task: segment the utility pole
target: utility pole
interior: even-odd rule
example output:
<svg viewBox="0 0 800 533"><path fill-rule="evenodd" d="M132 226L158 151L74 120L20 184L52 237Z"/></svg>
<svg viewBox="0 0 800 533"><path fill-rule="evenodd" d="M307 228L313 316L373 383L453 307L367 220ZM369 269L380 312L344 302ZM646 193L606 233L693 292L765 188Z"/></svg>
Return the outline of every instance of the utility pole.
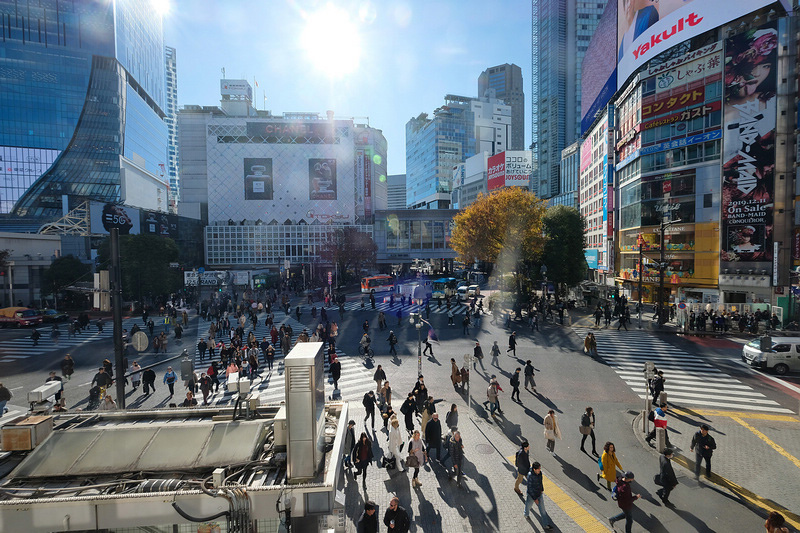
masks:
<svg viewBox="0 0 800 533"><path fill-rule="evenodd" d="M124 375L125 371L123 359L122 328L122 291L120 257L119 228L114 227L110 229L110 249L111 253L112 295L113 329L114 348L116 371L116 385L117 403L120 409L125 409L125 388L124 384L125 380Z"/></svg>
<svg viewBox="0 0 800 533"><path fill-rule="evenodd" d="M638 236L639 258L639 273L638 292L639 298L638 321L638 326L640 330L642 327L643 301L643 248L644 240L641 232Z"/></svg>

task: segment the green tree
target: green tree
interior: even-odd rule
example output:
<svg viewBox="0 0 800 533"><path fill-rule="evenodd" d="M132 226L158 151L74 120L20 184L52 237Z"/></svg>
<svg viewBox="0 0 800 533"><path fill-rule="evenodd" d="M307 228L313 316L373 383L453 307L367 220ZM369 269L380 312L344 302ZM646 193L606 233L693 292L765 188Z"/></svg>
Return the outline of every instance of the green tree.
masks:
<svg viewBox="0 0 800 533"><path fill-rule="evenodd" d="M472 264L475 259L494 263L498 274L513 272L529 272L540 258L545 240L543 233L543 216L546 208L544 202L529 191L514 186L493 192L488 195L480 195L476 201L458 214L454 219L455 226L451 239L451 246L459 254L459 260L467 264Z"/></svg>
<svg viewBox="0 0 800 533"><path fill-rule="evenodd" d="M7 262L12 250L6 249L2 249L4 250L0 250L0 267L4 267L7 266Z"/></svg>
<svg viewBox="0 0 800 533"><path fill-rule="evenodd" d="M179 250L177 245L171 238L154 235L141 234L120 236L120 253L122 276L123 297L137 301L142 301L179 290L182 286L181 271L169 267L170 262L178 262ZM98 248L98 256L100 263L100 269L110 269L110 242L107 237Z"/></svg>
<svg viewBox="0 0 800 533"><path fill-rule="evenodd" d="M351 227L334 230L330 235L328 239L322 246L320 250L320 258L326 263L335 265L341 277L341 282L347 282L350 277L350 270L356 278L363 269L369 269L375 267L377 247L370 235Z"/></svg>
<svg viewBox="0 0 800 533"><path fill-rule="evenodd" d="M89 275L92 269L91 265L83 263L76 257L72 255L66 255L58 258L54 260L44 273L44 286L45 294L50 295L58 296L58 293L64 290L69 286L80 281L91 281Z"/></svg>
<svg viewBox="0 0 800 533"><path fill-rule="evenodd" d="M576 208L559 205L550 208L546 211L543 221L544 231L547 238L544 247L543 262L547 267L547 275L548 279L565 286L573 286L585 279L588 268L585 258L584 251L586 244L585 232L586 228L586 220Z"/></svg>

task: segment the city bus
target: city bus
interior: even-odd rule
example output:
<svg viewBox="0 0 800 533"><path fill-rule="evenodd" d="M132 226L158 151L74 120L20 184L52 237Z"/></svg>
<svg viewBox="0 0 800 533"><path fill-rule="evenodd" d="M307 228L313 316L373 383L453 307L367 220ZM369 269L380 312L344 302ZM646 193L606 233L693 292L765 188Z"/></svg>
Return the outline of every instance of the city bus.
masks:
<svg viewBox="0 0 800 533"><path fill-rule="evenodd" d="M434 299L439 298L443 298L454 295L457 285L457 279L452 277L440 278L433 281L432 298Z"/></svg>
<svg viewBox="0 0 800 533"><path fill-rule="evenodd" d="M394 292L394 278L389 275L376 275L374 276L364 277L361 281L361 293L371 293L373 290L375 293L386 292Z"/></svg>

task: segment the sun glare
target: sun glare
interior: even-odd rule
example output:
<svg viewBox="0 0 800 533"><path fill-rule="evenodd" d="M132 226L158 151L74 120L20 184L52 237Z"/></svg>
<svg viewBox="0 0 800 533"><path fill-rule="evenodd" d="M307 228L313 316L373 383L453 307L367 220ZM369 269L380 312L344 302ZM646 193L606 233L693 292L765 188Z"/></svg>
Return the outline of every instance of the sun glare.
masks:
<svg viewBox="0 0 800 533"><path fill-rule="evenodd" d="M330 77L341 77L355 72L359 66L362 46L357 25L351 14L341 8L328 4L319 10L305 14L305 27L301 34L301 43L311 63L316 71L323 73Z"/></svg>
<svg viewBox="0 0 800 533"><path fill-rule="evenodd" d="M150 0L151 6L156 13L161 16L164 17L168 15L170 11L170 0Z"/></svg>

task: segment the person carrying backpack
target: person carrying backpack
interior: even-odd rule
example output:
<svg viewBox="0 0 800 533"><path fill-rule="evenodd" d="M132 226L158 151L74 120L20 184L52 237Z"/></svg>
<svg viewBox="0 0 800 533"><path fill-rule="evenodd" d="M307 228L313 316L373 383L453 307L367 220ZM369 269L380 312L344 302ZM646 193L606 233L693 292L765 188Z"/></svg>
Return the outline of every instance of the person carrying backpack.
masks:
<svg viewBox="0 0 800 533"><path fill-rule="evenodd" d="M521 368L517 367L514 373L510 379L510 384L512 387L511 399L514 400L516 394L516 401L521 404L520 393L520 378Z"/></svg>
<svg viewBox="0 0 800 533"><path fill-rule="evenodd" d="M633 472L627 471L622 477L617 478L616 485L612 492L612 498L617 500L618 507L620 508L621 512L613 517L609 517L609 522L613 527L613 523L624 518L626 522L625 529L626 533L631 533L633 521L632 511L634 502L641 497L641 494L633 494L630 484L634 477Z"/></svg>

